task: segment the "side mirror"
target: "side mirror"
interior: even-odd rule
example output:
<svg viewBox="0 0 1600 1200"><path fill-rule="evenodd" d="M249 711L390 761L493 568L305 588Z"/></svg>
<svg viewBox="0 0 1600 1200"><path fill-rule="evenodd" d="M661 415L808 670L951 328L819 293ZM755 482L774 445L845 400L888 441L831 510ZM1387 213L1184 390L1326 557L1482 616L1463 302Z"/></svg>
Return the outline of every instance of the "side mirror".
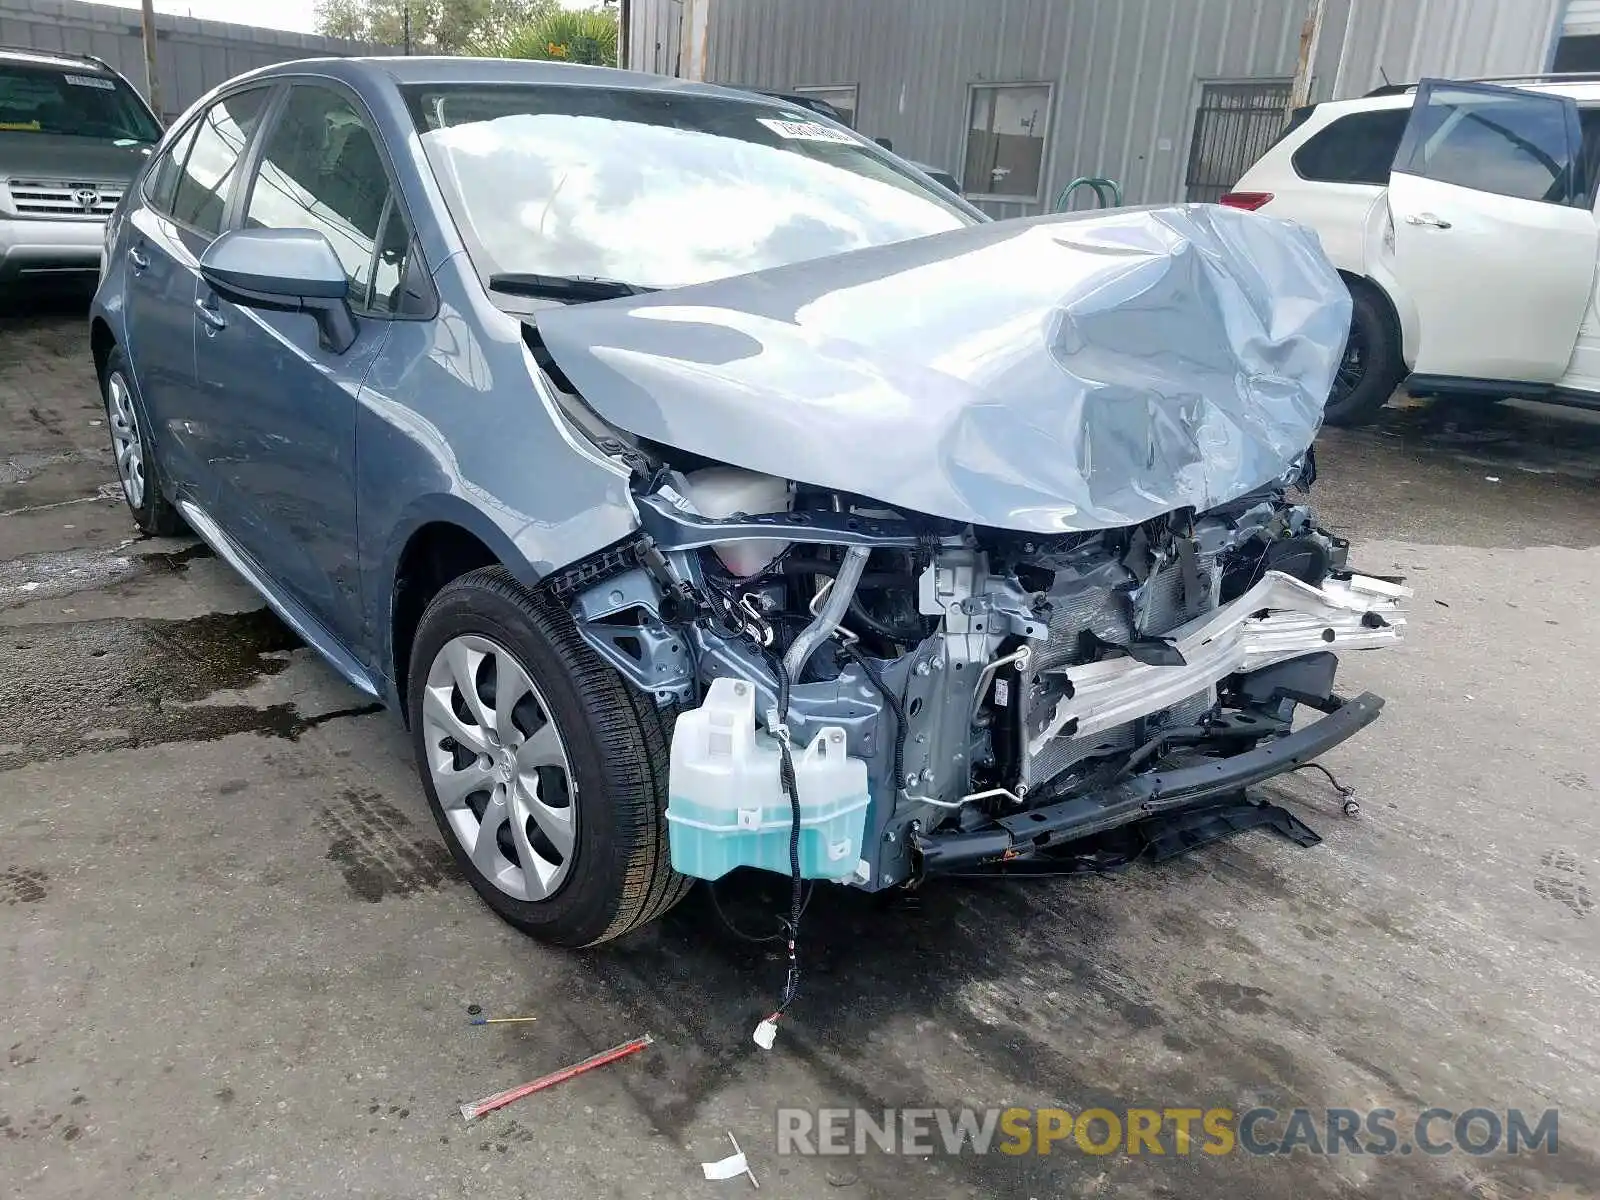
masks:
<svg viewBox="0 0 1600 1200"><path fill-rule="evenodd" d="M267 310L309 313L316 321L322 346L341 354L355 342L356 326L348 301L348 280L344 268L323 233L307 229L243 229L224 233L209 246L199 261L200 274L219 295L235 304Z"/></svg>

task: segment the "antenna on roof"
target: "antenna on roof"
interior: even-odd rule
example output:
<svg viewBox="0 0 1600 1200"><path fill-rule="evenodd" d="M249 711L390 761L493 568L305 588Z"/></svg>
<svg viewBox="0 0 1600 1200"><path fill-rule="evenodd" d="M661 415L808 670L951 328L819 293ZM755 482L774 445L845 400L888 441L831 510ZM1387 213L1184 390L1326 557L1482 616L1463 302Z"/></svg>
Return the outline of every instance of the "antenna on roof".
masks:
<svg viewBox="0 0 1600 1200"><path fill-rule="evenodd" d="M1379 67L1380 76L1385 87L1393 86L1388 78L1381 64Z"/></svg>

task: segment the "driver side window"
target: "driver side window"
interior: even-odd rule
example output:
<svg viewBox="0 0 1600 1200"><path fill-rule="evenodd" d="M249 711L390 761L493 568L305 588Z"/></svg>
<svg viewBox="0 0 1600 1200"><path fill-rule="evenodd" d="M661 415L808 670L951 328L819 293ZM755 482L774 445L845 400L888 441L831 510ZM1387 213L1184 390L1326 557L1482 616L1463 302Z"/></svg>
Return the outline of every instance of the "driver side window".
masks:
<svg viewBox="0 0 1600 1200"><path fill-rule="evenodd" d="M357 309L388 314L396 279L403 277L411 238L400 209L392 201L388 178L374 135L350 100L335 90L315 85L295 85L265 142L243 221L247 228L304 228L323 233L344 267L350 284L350 301Z"/></svg>

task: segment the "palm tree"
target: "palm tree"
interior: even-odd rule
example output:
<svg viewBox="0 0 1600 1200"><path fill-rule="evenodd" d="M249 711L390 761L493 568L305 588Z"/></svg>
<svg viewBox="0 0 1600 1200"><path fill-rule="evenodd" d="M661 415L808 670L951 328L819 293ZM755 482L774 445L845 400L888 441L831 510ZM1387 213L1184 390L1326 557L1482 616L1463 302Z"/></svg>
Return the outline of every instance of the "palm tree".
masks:
<svg viewBox="0 0 1600 1200"><path fill-rule="evenodd" d="M502 57L560 61L596 65L617 66L618 32L615 12L609 9L598 8L587 10L557 10L540 17L511 36L500 50Z"/></svg>

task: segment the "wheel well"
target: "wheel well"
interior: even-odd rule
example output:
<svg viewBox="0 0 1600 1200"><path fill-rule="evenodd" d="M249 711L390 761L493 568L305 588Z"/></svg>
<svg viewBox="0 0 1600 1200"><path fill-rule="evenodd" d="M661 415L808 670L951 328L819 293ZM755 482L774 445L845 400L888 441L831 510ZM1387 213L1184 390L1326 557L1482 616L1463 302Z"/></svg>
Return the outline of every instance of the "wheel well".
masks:
<svg viewBox="0 0 1600 1200"><path fill-rule="evenodd" d="M392 611L392 646L396 688L402 700L402 717L409 717L405 705L411 650L422 614L435 595L452 581L473 570L499 563L497 557L479 538L461 527L443 522L434 522L423 526L414 532L401 555L396 573Z"/></svg>
<svg viewBox="0 0 1600 1200"><path fill-rule="evenodd" d="M105 367L116 341L109 324L97 316L91 324L91 349L95 365L97 381L103 378Z"/></svg>
<svg viewBox="0 0 1600 1200"><path fill-rule="evenodd" d="M1391 298L1383 288L1370 278L1341 270L1339 273L1352 294L1361 291L1376 298L1387 325L1395 347L1399 348L1403 347L1403 336L1398 313Z"/></svg>

